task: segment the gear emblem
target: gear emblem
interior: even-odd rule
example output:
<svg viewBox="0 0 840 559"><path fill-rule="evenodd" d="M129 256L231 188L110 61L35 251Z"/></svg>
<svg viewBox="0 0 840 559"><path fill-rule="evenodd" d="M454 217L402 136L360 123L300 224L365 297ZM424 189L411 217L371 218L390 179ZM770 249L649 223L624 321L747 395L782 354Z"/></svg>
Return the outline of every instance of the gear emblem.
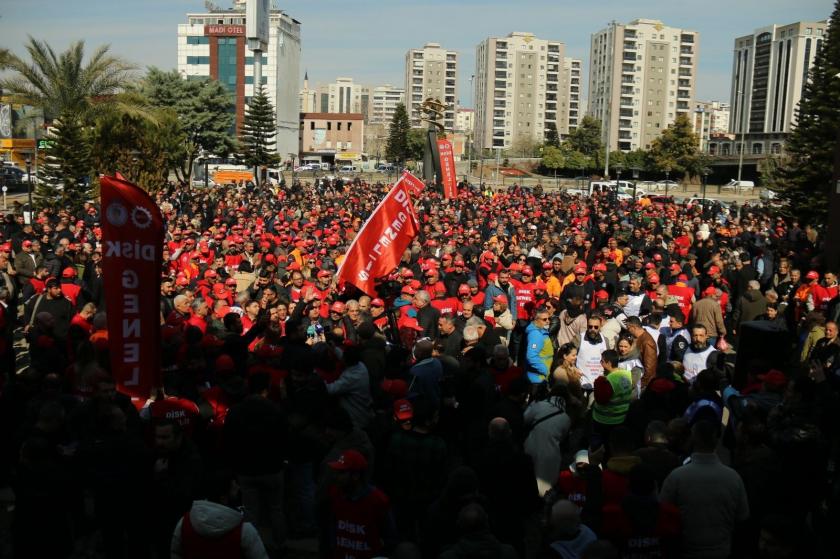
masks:
<svg viewBox="0 0 840 559"><path fill-rule="evenodd" d="M144 229L148 228L151 224L153 219L151 213L148 209L140 207L134 207L131 213L131 219L133 223L136 227L140 229Z"/></svg>
<svg viewBox="0 0 840 559"><path fill-rule="evenodd" d="M107 207L106 214L106 218L109 223L115 226L124 226L128 219L128 212L124 205L115 201Z"/></svg>

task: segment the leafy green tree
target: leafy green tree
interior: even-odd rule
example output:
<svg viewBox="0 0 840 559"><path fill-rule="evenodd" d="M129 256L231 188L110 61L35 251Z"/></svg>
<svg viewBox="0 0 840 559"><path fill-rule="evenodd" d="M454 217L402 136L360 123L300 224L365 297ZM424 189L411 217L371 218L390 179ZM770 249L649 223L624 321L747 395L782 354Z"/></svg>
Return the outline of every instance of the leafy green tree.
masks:
<svg viewBox="0 0 840 559"><path fill-rule="evenodd" d="M601 138L601 122L590 116L585 116L581 121L576 129L567 136L565 141L569 146L572 151L577 151L588 157L592 160L592 166L598 169L601 165L601 154L603 146Z"/></svg>
<svg viewBox="0 0 840 559"><path fill-rule="evenodd" d="M635 167L641 170L649 170L649 161L648 152L642 148L633 151L627 152L623 154L625 164L627 169L631 169Z"/></svg>
<svg viewBox="0 0 840 559"><path fill-rule="evenodd" d="M182 185L189 185L194 163L202 151L218 157L225 157L234 150L235 144L230 132L234 123L234 115L230 112L231 100L229 94L223 85L214 80L185 80L175 71L166 72L151 67L145 79L141 90L149 99L153 106L161 110L172 110L177 117L176 121L169 120L163 124L168 127L163 133L171 151L168 160L168 166Z"/></svg>
<svg viewBox="0 0 840 559"><path fill-rule="evenodd" d="M663 131L661 135L653 141L650 150L650 159L655 169L661 170L669 167L673 173L681 173L688 179L699 174L703 166L703 161L698 150L698 136L694 133L692 125L687 116L679 114L673 123Z"/></svg>
<svg viewBox="0 0 840 559"><path fill-rule="evenodd" d="M409 159L413 159L409 155L409 132L411 129L410 121L404 104L401 103L396 106L395 111L390 124L386 149L386 155L389 160L394 163L403 163Z"/></svg>
<svg viewBox="0 0 840 559"><path fill-rule="evenodd" d="M36 207L69 208L79 210L85 201L92 197L91 181L90 140L79 120L72 115L56 119L50 134L51 141L45 151L44 164L41 169L39 182L34 193L34 203Z"/></svg>
<svg viewBox="0 0 840 559"><path fill-rule="evenodd" d="M542 159L542 166L552 170L556 170L566 168L566 159L564 151L560 147L556 147L552 145L547 145L543 148Z"/></svg>
<svg viewBox="0 0 840 559"><path fill-rule="evenodd" d="M276 165L280 159L276 152L275 135L276 137L275 114L270 101L266 95L261 85L256 94L252 98L244 117L240 142L242 158L246 165L253 167Z"/></svg>
<svg viewBox="0 0 840 559"><path fill-rule="evenodd" d="M11 74L0 81L0 88L16 102L41 108L47 122L60 116L71 115L86 126L92 124L98 116L111 111L144 115L146 106L141 98L126 89L132 78L135 67L120 58L110 55L108 46L101 46L93 52L85 64L84 41L78 41L58 55L48 43L30 38L25 47L31 60L27 60L7 51L4 64Z"/></svg>
<svg viewBox="0 0 840 559"><path fill-rule="evenodd" d="M787 212L811 223L824 223L827 215L829 191L832 183L833 159L837 144L840 127L840 63L840 0L835 5L822 46L816 54L815 61L798 108L798 121L788 138L785 149L786 157L778 169L773 171L770 186L778 192Z"/></svg>

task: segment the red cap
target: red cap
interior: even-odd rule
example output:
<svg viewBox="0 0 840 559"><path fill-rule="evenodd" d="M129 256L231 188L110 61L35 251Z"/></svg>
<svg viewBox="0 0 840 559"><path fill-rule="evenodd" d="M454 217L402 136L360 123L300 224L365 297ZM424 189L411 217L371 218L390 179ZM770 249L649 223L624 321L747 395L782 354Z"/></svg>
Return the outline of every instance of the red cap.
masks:
<svg viewBox="0 0 840 559"><path fill-rule="evenodd" d="M215 366L216 372L233 372L235 369L235 364L233 360L230 356L226 354L222 354L217 357L215 361Z"/></svg>
<svg viewBox="0 0 840 559"><path fill-rule="evenodd" d="M405 278L413 278L414 276L413 271L407 268L406 268L401 271L401 276Z"/></svg>
<svg viewBox="0 0 840 559"><path fill-rule="evenodd" d="M679 264L677 263L673 263L672 265L671 263L670 269L671 271L679 273L681 270L681 268Z"/></svg>
<svg viewBox="0 0 840 559"><path fill-rule="evenodd" d="M645 269L648 270L655 269L656 267L654 263L653 262L649 262L645 264Z"/></svg>
<svg viewBox="0 0 840 559"><path fill-rule="evenodd" d="M237 283L236 279L232 278L228 278L225 280L225 284L226 286L235 287L237 286Z"/></svg>
<svg viewBox="0 0 840 559"><path fill-rule="evenodd" d="M348 449L341 453L337 460L328 462L330 468L337 471L363 471L367 469L368 463L366 459L359 451L352 449Z"/></svg>
<svg viewBox="0 0 840 559"><path fill-rule="evenodd" d="M806 275L806 279L809 280L819 280L819 273L813 270L810 270Z"/></svg>
<svg viewBox="0 0 840 559"><path fill-rule="evenodd" d="M499 294L492 298L493 302L505 303L509 302L508 301L507 297L503 294Z"/></svg>
<svg viewBox="0 0 840 559"><path fill-rule="evenodd" d="M410 286L411 285L407 285L402 287L401 292L402 294L413 295L416 293L415 289Z"/></svg>
<svg viewBox="0 0 840 559"><path fill-rule="evenodd" d="M393 407L394 413L394 417L399 421L407 421L413 419L413 408L411 404L408 400L404 399L400 399L395 401Z"/></svg>
<svg viewBox="0 0 840 559"><path fill-rule="evenodd" d="M405 316L398 321L398 328L407 328L412 329L421 333L423 330L416 318L412 317Z"/></svg>
<svg viewBox="0 0 840 559"><path fill-rule="evenodd" d="M719 274L721 270L718 266L712 266L708 267L708 274L711 275Z"/></svg>
<svg viewBox="0 0 840 559"><path fill-rule="evenodd" d="M32 245L32 241L28 240L24 240L22 243L22 246L25 247L31 247Z"/></svg>
<svg viewBox="0 0 840 559"><path fill-rule="evenodd" d="M585 263L579 263L575 266L574 271L575 274L581 273L585 274L587 271L587 267Z"/></svg>
<svg viewBox="0 0 840 559"><path fill-rule="evenodd" d="M300 271L301 269L300 265L297 261L293 261L286 266L286 271Z"/></svg>
<svg viewBox="0 0 840 559"><path fill-rule="evenodd" d="M373 307L384 307L385 305L384 301L380 298L375 298L371 300L370 305Z"/></svg>
<svg viewBox="0 0 840 559"><path fill-rule="evenodd" d="M657 253L653 255L653 260L657 262L662 260L662 258L661 254Z"/></svg>
<svg viewBox="0 0 840 559"><path fill-rule="evenodd" d="M61 274L62 278L72 278L76 277L77 274L75 268L69 267L68 267L64 269L63 270Z"/></svg>
<svg viewBox="0 0 840 559"><path fill-rule="evenodd" d="M522 268L521 273L523 275L528 275L533 276L534 274L533 270L530 266L526 266Z"/></svg>
<svg viewBox="0 0 840 559"><path fill-rule="evenodd" d="M189 280L185 277L177 277L175 281L176 286L186 286L190 284Z"/></svg>
<svg viewBox="0 0 840 559"><path fill-rule="evenodd" d="M341 314L345 311L345 305L343 302L337 301L332 304L330 308L330 312L333 312Z"/></svg>
<svg viewBox="0 0 840 559"><path fill-rule="evenodd" d="M599 290L595 292L596 299L607 300L609 299L609 293L605 290Z"/></svg>
<svg viewBox="0 0 840 559"><path fill-rule="evenodd" d="M204 274L204 278L217 278L218 274L212 269L207 269Z"/></svg>
<svg viewBox="0 0 840 559"><path fill-rule="evenodd" d="M717 289L713 286L709 286L703 291L703 295L706 296L710 296L715 294Z"/></svg>
<svg viewBox="0 0 840 559"><path fill-rule="evenodd" d="M538 291L544 291L547 289L547 285L542 279L538 279L535 284L534 290Z"/></svg>
<svg viewBox="0 0 840 559"><path fill-rule="evenodd" d="M781 371L773 369L762 375L758 375L758 379L770 386L778 388L782 388L787 385L788 380L786 376Z"/></svg>
<svg viewBox="0 0 840 559"><path fill-rule="evenodd" d="M331 272L327 270L320 270L317 274L317 278L321 279L331 277Z"/></svg>
<svg viewBox="0 0 840 559"><path fill-rule="evenodd" d="M606 264L602 263L597 263L592 267L593 271L597 271L606 272L607 268Z"/></svg>
<svg viewBox="0 0 840 559"><path fill-rule="evenodd" d="M549 262L544 262L542 265L542 269L545 270L552 270L553 268L552 264Z"/></svg>
<svg viewBox="0 0 840 559"><path fill-rule="evenodd" d="M661 281L660 280L659 276L656 274L652 274L648 277L648 281L652 284L657 284Z"/></svg>
<svg viewBox="0 0 840 559"><path fill-rule="evenodd" d="M680 281L688 281L688 277L686 274L682 274L682 273L677 276L677 280Z"/></svg>
<svg viewBox="0 0 840 559"><path fill-rule="evenodd" d="M458 288L458 294L469 295L470 293L470 287L466 284L460 284Z"/></svg>

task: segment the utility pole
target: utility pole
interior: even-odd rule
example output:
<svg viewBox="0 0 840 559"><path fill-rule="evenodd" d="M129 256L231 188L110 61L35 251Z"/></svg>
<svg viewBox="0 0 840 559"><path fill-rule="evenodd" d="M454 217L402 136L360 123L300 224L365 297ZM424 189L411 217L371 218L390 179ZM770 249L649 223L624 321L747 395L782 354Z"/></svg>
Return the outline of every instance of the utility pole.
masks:
<svg viewBox="0 0 840 559"><path fill-rule="evenodd" d="M745 110L744 103L744 93L743 89L737 93L739 93L741 98L740 108L741 112L740 124L741 130L741 134L739 158L737 177L736 192L740 192L740 183L742 176L742 169L744 156L744 152L746 148L745 143L745 133L746 125L744 121Z"/></svg>

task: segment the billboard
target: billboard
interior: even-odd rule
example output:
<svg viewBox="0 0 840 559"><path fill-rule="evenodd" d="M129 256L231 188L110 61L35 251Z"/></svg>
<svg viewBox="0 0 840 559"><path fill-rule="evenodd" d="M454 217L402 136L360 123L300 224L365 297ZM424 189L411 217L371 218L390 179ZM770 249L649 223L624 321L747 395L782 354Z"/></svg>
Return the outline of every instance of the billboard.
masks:
<svg viewBox="0 0 840 559"><path fill-rule="evenodd" d="M249 47L253 50L266 50L269 40L269 25L270 9L269 0L246 0L246 37L249 42Z"/></svg>

